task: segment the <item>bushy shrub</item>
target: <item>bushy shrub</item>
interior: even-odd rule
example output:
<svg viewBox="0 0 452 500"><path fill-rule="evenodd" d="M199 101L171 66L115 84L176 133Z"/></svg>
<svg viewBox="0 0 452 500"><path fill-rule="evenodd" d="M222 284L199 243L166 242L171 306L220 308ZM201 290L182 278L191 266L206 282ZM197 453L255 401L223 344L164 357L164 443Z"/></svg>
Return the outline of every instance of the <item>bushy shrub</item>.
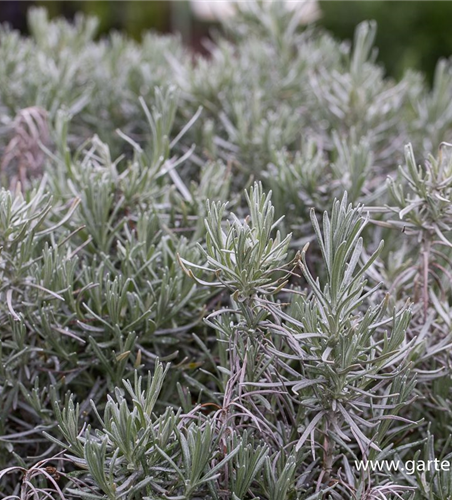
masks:
<svg viewBox="0 0 452 500"><path fill-rule="evenodd" d="M14 499L266 499L452 499L451 472L431 470L412 474L402 469L363 470L355 462L450 459L451 404L452 152L451 62L439 61L433 89L429 91L419 74L410 73L395 83L374 62L375 23L358 25L353 45L338 44L327 34L299 27L296 17L276 3L263 4L245 12L215 41L208 57L192 60L177 39L148 35L140 45L119 35L94 42L95 21L80 18L75 25L47 21L44 11L31 11L32 38L27 39L3 27L0 37L0 107L3 188L0 193L0 497Z"/></svg>

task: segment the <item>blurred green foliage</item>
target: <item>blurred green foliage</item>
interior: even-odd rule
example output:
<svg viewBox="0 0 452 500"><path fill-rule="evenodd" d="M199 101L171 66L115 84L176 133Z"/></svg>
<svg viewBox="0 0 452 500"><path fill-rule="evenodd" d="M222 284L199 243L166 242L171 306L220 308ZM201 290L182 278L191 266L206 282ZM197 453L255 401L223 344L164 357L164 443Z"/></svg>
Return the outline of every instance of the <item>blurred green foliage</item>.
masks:
<svg viewBox="0 0 452 500"><path fill-rule="evenodd" d="M320 4L323 15L319 23L330 31L338 38L348 40L352 38L356 25L364 20L373 19L377 22L378 28L376 40L376 45L379 49L378 57L390 75L400 78L408 68L415 68L426 73L431 82L437 60L444 57L450 57L452 50L452 34L450 30L450 21L452 17L452 2L442 1L418 1L414 2L398 1L355 1L347 2L325 1L320 0Z"/></svg>
<svg viewBox="0 0 452 500"><path fill-rule="evenodd" d="M147 2L143 1L117 1L113 2L81 0L83 1L42 1L36 2L38 5L43 6L48 10L50 17L58 17L62 15L66 17L71 17L78 12L82 12L86 14L95 16L100 20L99 33L105 33L113 29L118 29L135 38L139 38L144 30L155 29L161 31L170 31L171 10L173 2L163 1L160 0Z"/></svg>

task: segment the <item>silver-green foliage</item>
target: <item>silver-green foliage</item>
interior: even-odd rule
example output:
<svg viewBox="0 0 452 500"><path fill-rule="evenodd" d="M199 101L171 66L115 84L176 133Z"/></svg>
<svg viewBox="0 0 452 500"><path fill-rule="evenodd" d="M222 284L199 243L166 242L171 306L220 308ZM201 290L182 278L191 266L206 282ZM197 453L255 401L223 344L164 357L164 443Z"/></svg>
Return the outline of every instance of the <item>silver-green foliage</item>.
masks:
<svg viewBox="0 0 452 500"><path fill-rule="evenodd" d="M0 33L0 337L0 498L43 500L49 498L105 500L182 499L284 500L401 498L434 500L451 498L450 477L442 473L409 475L397 469L370 473L356 469L355 460L448 458L452 425L451 339L452 311L450 288L452 273L450 61L440 61L431 91L417 74L409 73L397 83L387 78L375 59L375 23L358 25L353 44L341 44L312 27L300 28L297 15L276 2L250 2L210 45L208 57L189 58L176 38L147 34L139 44L117 34L96 41L96 21L79 17L73 25L61 20L49 21L44 10L30 11L30 39L2 26Z"/></svg>

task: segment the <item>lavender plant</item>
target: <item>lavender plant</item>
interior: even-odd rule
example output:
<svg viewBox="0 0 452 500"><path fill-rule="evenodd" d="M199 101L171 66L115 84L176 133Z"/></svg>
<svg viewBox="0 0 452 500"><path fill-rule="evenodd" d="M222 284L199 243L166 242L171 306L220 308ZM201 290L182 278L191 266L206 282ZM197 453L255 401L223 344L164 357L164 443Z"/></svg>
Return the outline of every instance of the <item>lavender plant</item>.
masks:
<svg viewBox="0 0 452 500"><path fill-rule="evenodd" d="M450 460L451 404L451 178L450 61L441 61L431 90L421 76L410 71L398 83L387 78L375 59L375 23L358 25L353 44L340 44L314 27L301 27L297 15L277 2L253 2L207 44L208 56L189 57L178 38L148 34L138 44L117 33L97 41L95 19L79 18L72 25L63 20L49 21L44 10L31 10L29 39L3 26L0 35L0 498L90 500L193 499L232 500L450 499L450 473L431 470L411 473L401 468L364 469L359 462Z"/></svg>

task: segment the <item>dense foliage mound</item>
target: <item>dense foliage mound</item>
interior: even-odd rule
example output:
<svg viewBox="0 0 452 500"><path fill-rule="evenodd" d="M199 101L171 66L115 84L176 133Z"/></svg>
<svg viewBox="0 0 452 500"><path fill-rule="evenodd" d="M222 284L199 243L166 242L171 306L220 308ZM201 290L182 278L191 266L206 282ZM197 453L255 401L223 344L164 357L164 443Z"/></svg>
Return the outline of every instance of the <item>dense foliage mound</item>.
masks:
<svg viewBox="0 0 452 500"><path fill-rule="evenodd" d="M271 2L242 13L209 48L209 56L192 58L176 38L147 35L139 45L117 34L94 42L95 20L80 18L75 25L47 21L45 11L31 11L31 39L2 27L0 35L0 123L2 186L0 194L0 498L16 499L216 499L246 500L345 499L452 499L451 471L364 470L357 462L449 459L452 422L451 336L452 314L452 153L452 63L439 61L432 90L419 74L409 73L399 83L386 78L374 61L374 23L358 25L353 45L337 44L330 36L310 28L301 30L294 14Z"/></svg>

